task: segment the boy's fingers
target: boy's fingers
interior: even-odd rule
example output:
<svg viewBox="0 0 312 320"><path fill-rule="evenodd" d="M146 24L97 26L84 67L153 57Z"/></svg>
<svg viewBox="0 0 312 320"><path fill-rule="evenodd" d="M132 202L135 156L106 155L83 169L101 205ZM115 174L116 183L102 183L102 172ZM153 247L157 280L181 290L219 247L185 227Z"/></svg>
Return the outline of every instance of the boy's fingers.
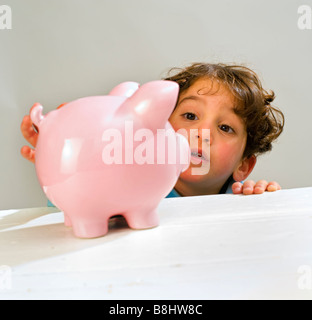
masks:
<svg viewBox="0 0 312 320"><path fill-rule="evenodd" d="M31 145L35 147L37 142L38 134L35 130L34 130L32 121L31 120L29 115L25 115L23 119L21 125L21 131L24 137Z"/></svg>
<svg viewBox="0 0 312 320"><path fill-rule="evenodd" d="M243 188L243 194L245 195L249 195L254 193L254 189L255 183L253 180L249 180L245 182L244 181Z"/></svg>
<svg viewBox="0 0 312 320"><path fill-rule="evenodd" d="M265 192L266 191L272 192L274 191L281 190L281 187L277 182L273 181L268 183L266 180L261 180L256 183L252 180L247 180L243 184L239 182L235 182L232 187L233 194L239 194L243 193L245 195L257 194L261 194Z"/></svg>
<svg viewBox="0 0 312 320"><path fill-rule="evenodd" d="M28 146L23 146L21 149L21 155L26 159L33 163L35 163L35 150L32 149Z"/></svg>
<svg viewBox="0 0 312 320"><path fill-rule="evenodd" d="M254 187L254 193L257 194L261 194L265 192L267 188L268 184L269 183L265 180L261 180L257 182Z"/></svg>
<svg viewBox="0 0 312 320"><path fill-rule="evenodd" d="M23 134L23 135L28 133L28 129L30 125L31 122L30 117L29 115L25 115L23 118L22 122L21 123L21 130Z"/></svg>
<svg viewBox="0 0 312 320"><path fill-rule="evenodd" d="M67 104L68 103L63 103L56 108L59 109L63 107L63 106Z"/></svg>
<svg viewBox="0 0 312 320"><path fill-rule="evenodd" d="M279 190L281 190L281 187L277 182L273 181L271 182L269 182L266 189L267 191L272 192Z"/></svg>
<svg viewBox="0 0 312 320"><path fill-rule="evenodd" d="M32 129L32 123L29 115L25 115L23 119L21 125L21 131L25 139L26 139L27 141L32 134L33 127Z"/></svg>
<svg viewBox="0 0 312 320"><path fill-rule="evenodd" d="M243 189L243 184L239 182L235 182L234 184L233 182L232 188L233 194L241 194Z"/></svg>

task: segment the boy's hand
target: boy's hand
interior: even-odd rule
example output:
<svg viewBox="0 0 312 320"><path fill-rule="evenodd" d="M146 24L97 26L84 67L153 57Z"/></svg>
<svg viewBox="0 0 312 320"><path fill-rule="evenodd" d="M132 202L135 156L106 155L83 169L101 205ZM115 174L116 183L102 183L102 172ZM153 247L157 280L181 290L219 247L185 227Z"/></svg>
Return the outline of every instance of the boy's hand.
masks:
<svg viewBox="0 0 312 320"><path fill-rule="evenodd" d="M38 130L36 131L31 120L30 115L26 115L23 119L21 125L21 131L25 139L35 148L37 143L38 135ZM23 146L21 149L21 153L24 158L34 163L35 161L35 150L31 148L28 146ZM37 104L34 104L31 109L30 111L34 108Z"/></svg>
<svg viewBox="0 0 312 320"><path fill-rule="evenodd" d="M273 181L268 183L267 181L263 180L261 180L256 183L252 180L248 180L243 183L243 184L239 182L235 182L232 186L233 195L234 194L242 194L246 195L255 194L261 194L265 192L266 191L273 192L279 190L281 190L281 187L277 182Z"/></svg>
<svg viewBox="0 0 312 320"><path fill-rule="evenodd" d="M21 131L25 139L35 148L37 143L39 132L38 128L34 128L34 126L31 120L30 115L26 115L23 119L21 125ZM23 146L21 149L21 153L24 158L34 163L35 163L35 150L28 146ZM62 107L67 103L62 103L57 109L58 109ZM30 110L31 113L31 111L37 104L38 103L34 104Z"/></svg>

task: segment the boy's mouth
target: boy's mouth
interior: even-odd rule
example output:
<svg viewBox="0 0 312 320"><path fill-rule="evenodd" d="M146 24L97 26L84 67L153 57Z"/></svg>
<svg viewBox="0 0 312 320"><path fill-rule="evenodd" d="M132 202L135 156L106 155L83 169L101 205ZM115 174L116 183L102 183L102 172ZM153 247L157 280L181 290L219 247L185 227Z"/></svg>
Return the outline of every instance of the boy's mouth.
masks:
<svg viewBox="0 0 312 320"><path fill-rule="evenodd" d="M209 162L209 156L204 152L200 149L192 149L191 152L191 162L194 164L200 164L202 162Z"/></svg>

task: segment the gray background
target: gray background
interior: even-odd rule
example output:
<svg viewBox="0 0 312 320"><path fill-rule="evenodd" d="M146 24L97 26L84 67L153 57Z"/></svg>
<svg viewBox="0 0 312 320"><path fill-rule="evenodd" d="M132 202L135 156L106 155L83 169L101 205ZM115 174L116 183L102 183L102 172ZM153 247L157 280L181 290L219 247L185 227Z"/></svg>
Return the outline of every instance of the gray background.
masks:
<svg viewBox="0 0 312 320"><path fill-rule="evenodd" d="M180 67L196 61L242 63L252 68L259 74L265 88L274 90L277 96L274 104L282 109L286 117L285 131L275 144L272 152L259 158L256 168L250 178L276 180L285 188L311 186L311 157L312 79L312 30L298 30L298 6L305 4L312 6L312 0L265 0L261 1L241 0L90 0L26 0L7 0L3 3L12 7L12 30L0 30L0 56L1 160L0 209L30 207L46 205L46 199L39 186L33 164L29 163L20 156L20 149L25 143L20 131L20 122L35 101L43 104L45 113L62 103L85 96L107 94L112 87L120 82L130 80L142 83L162 78L171 67Z"/></svg>

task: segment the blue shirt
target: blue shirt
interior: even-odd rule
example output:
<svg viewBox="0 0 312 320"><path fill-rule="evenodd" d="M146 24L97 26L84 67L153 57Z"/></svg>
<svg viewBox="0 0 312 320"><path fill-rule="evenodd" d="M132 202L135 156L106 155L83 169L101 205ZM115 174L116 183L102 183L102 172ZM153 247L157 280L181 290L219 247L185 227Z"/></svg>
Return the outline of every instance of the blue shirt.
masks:
<svg viewBox="0 0 312 320"><path fill-rule="evenodd" d="M232 186L235 181L232 176L231 176L224 185L221 189L219 193L220 194L232 194ZM166 196L166 198L181 197L181 196L175 189L171 189L173 190Z"/></svg>

